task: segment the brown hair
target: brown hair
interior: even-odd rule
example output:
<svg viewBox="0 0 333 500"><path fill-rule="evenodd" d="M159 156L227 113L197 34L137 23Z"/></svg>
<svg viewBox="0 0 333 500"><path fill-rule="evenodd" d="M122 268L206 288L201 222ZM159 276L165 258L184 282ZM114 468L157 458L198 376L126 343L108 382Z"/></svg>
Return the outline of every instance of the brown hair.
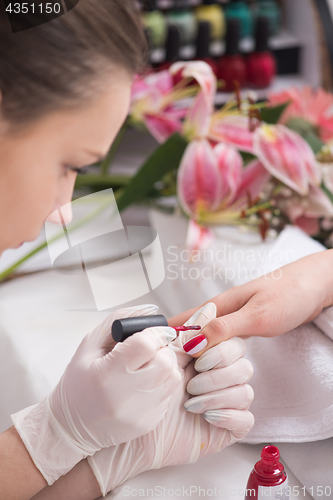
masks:
<svg viewBox="0 0 333 500"><path fill-rule="evenodd" d="M139 12L134 0L80 0L76 6L64 15L44 24L13 34L2 3L0 1L0 88L2 95L0 109L2 118L15 126L19 126L65 106L81 104L95 92L99 81L113 69L116 79L116 71L119 65L132 74L141 71L147 56L147 43L141 24Z"/></svg>

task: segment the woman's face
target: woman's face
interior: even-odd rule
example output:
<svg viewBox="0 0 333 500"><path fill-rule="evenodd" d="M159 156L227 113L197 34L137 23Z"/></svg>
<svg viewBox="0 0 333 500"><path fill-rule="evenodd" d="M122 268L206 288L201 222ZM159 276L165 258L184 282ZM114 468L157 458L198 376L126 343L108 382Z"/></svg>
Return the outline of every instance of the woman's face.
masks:
<svg viewBox="0 0 333 500"><path fill-rule="evenodd" d="M0 255L6 248L15 248L25 241L31 241L37 238L47 217L60 206L70 202L77 173L70 168L79 168L91 164L106 155L111 145L127 115L130 103L131 79L125 70L118 70L117 76L106 79L105 90L93 101L79 109L55 112L46 116L19 133L13 134L0 133Z"/></svg>

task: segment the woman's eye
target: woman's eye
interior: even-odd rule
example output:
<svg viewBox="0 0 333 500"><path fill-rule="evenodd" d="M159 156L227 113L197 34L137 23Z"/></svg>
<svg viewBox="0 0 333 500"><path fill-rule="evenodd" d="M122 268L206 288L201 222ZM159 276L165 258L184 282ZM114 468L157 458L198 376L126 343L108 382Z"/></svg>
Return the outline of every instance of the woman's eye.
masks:
<svg viewBox="0 0 333 500"><path fill-rule="evenodd" d="M69 171L74 172L81 175L84 174L86 174L88 171L89 166L83 167L77 167L65 164L64 163L65 174L66 176Z"/></svg>

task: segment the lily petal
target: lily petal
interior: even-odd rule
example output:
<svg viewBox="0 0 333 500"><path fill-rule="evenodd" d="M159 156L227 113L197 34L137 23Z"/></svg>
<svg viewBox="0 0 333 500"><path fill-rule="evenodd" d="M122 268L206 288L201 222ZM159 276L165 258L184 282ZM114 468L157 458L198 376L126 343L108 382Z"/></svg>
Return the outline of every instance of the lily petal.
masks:
<svg viewBox="0 0 333 500"><path fill-rule="evenodd" d="M165 94L169 92L173 89L173 77L168 70L158 71L159 72L149 74L145 79L146 84L150 87L153 87L159 90L161 94Z"/></svg>
<svg viewBox="0 0 333 500"><path fill-rule="evenodd" d="M306 195L309 188L309 184L313 179L315 175L316 164L315 157L311 149L306 147L304 139L294 132L283 125L270 125L264 124L255 130L254 135L254 152L267 170L275 177L300 194Z"/></svg>
<svg viewBox="0 0 333 500"><path fill-rule="evenodd" d="M146 114L144 117L144 122L148 130L159 143L164 143L172 134L181 130L182 123L176 118L171 117L166 113L160 113L155 115L151 114Z"/></svg>
<svg viewBox="0 0 333 500"><path fill-rule="evenodd" d="M180 203L186 213L193 217L199 216L202 212L215 210L219 205L221 198L221 178L216 157L210 144L206 139L192 141L188 146L184 153L178 172L177 186L178 188L178 195Z"/></svg>
<svg viewBox="0 0 333 500"><path fill-rule="evenodd" d="M257 197L263 190L266 184L270 177L270 173L267 171L259 160L256 159L251 162L243 169L242 174L241 182L238 190L236 196L237 200L247 196L249 194L252 200L255 200Z"/></svg>
<svg viewBox="0 0 333 500"><path fill-rule="evenodd" d="M282 212L286 214L292 222L302 228L306 232L311 235L317 234L319 227L318 219L321 217L333 217L333 204L320 187L310 185L309 194L303 197L296 195L291 197L285 198L282 197L277 199L278 206Z"/></svg>
<svg viewBox="0 0 333 500"><path fill-rule="evenodd" d="M201 89L195 98L187 113L184 123L183 131L185 136L190 140L197 138L206 137L209 130L212 115L214 110L214 106L216 91L216 78L210 66L203 61L190 61L188 62L178 62L172 65L169 69L171 74L175 75L180 72L183 78L192 77L197 81Z"/></svg>
<svg viewBox="0 0 333 500"><path fill-rule="evenodd" d="M253 153L253 133L249 129L249 118L241 115L229 115L221 116L217 113L213 116L208 136L209 138L218 142L221 141L233 146L242 151Z"/></svg>
<svg viewBox="0 0 333 500"><path fill-rule="evenodd" d="M214 240L215 236L213 232L209 227L198 224L194 219L190 219L187 232L186 241L186 248L192 252L195 251L199 251L208 248Z"/></svg>
<svg viewBox="0 0 333 500"><path fill-rule="evenodd" d="M223 199L228 197L228 204L231 204L241 183L243 161L241 156L236 149L223 143L219 143L214 148L214 152L217 158L220 172L222 178L221 197Z"/></svg>

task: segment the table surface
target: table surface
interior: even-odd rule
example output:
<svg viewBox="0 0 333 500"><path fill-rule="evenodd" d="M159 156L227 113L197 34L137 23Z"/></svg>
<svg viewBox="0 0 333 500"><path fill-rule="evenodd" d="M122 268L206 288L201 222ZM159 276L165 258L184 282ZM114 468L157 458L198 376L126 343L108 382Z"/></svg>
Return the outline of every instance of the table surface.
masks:
<svg viewBox="0 0 333 500"><path fill-rule="evenodd" d="M0 369L1 380L7 382L0 384L0 426L2 431L11 425L9 415L25 406L36 403L44 397L57 382L81 340L91 329L108 315L108 311L98 312L92 308L91 299L84 275L69 275L53 271L49 271L28 276L3 284L0 288ZM222 491L222 496L216 497L227 500L243 498L248 476L259 456L263 445L249 445L237 443L219 453L199 460L196 464L165 468L160 471L150 471L130 480L125 485L132 490L131 497L135 495L135 490L151 488L152 484L171 490L171 494L164 499L172 497L172 489L192 487L191 498L202 498L195 489L200 487L209 490L215 487ZM297 486L300 494L297 498L303 498L307 500L312 498L302 487L290 470L286 467L291 487ZM128 497L128 490L119 487L106 497L121 499ZM152 292L146 296L132 303L152 302L163 306ZM163 498L157 495L148 498Z"/></svg>
<svg viewBox="0 0 333 500"><path fill-rule="evenodd" d="M58 381L80 342L85 335L108 315L110 311L97 311L86 274L71 274L54 270L50 270L19 278L1 285L0 290L0 383L0 433L11 425L10 414L39 401L46 396ZM237 443L219 453L199 460L196 464L165 468L159 471L149 471L128 481L126 485L130 490L120 487L109 494L108 498L123 498L134 495L136 490L150 488L154 485L170 490L168 498L172 498L172 491L178 488L192 488L190 498L203 498L195 489L200 487L206 491L207 497L215 487L223 492L217 497L228 500L244 498L244 492L249 474L259 457L262 445L249 445ZM191 288L191 293L187 293L181 288L177 289L177 294L173 292L174 283L170 280L155 290L126 304L127 306L145 303L156 303L160 308L160 313L170 316L181 310L185 310L194 304L203 302L198 290ZM289 498L312 499L287 466L290 485L294 492ZM150 498L161 498L156 492L155 497L149 492Z"/></svg>

